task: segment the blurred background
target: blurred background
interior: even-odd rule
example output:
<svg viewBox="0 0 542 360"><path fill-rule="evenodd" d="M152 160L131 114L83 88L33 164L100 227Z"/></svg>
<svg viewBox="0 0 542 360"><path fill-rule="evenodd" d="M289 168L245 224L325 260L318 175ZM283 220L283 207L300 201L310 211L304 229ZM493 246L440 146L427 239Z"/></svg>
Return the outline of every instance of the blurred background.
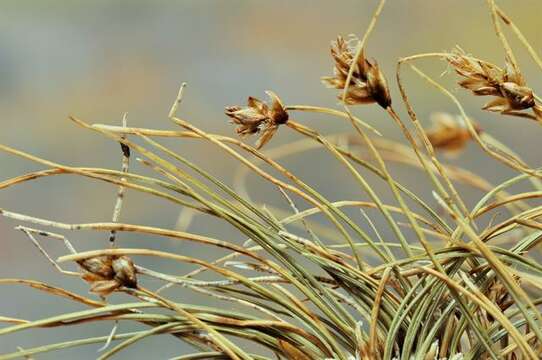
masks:
<svg viewBox="0 0 542 360"><path fill-rule="evenodd" d="M363 34L377 1L276 0L86 1L0 1L0 143L67 165L120 168L120 150L118 144L72 123L66 118L71 113L90 123L120 124L122 113L127 112L130 126L175 129L166 117L181 81L189 83L179 114L204 130L231 135L234 130L223 113L225 105L244 104L248 94L265 100L265 89L276 91L285 103L338 107L334 91L322 87L319 77L333 73L328 44L339 34ZM485 1L459 0L389 0L368 46L368 55L377 59L387 75L397 110L405 116L394 78L396 59L417 53L451 50L456 44L479 58L503 65L503 51L493 31ZM70 223L109 221L117 188L103 183L73 176L58 176L30 182L0 191L0 208ZM447 68L441 60L425 60L418 65L457 94L471 116L479 121L483 128L513 149L532 166L540 166L540 131L538 125L525 119L500 117L479 111L486 99L472 97L455 86L455 76L449 74L438 78ZM28 278L46 281L85 294L89 287L78 279L67 279L59 275L23 235L12 228L19 222L0 218L0 278ZM300 177L333 200L366 198L348 174L325 153L320 150L280 160ZM1 315L33 320L83 308L79 305L15 285L1 285L0 296ZM177 229L179 208L128 190L121 221ZM61 329L23 332L0 337L0 353L73 338L108 335L110 323ZM191 140L169 140L163 142L231 185L238 164L214 147ZM426 127L430 113L437 111L457 112L452 103L407 69L404 76L412 102ZM542 4L539 0L499 1L537 51L542 47L539 22ZM188 353L189 347L165 336L147 339L121 353L117 358L160 359ZM495 184L513 174L472 145L458 158L449 161L477 172ZM156 248L213 259L220 253L183 243L150 237L119 234L121 246ZM196 218L187 230L240 243L245 241L227 225L206 218ZM355 107L355 113L392 139L402 139L389 118L376 106ZM287 209L287 205L277 192L259 179L250 176L247 189L256 201ZM34 163L0 152L1 180L43 168ZM350 131L348 123L324 116L295 115L296 119L326 134ZM509 36L531 88L542 89L540 71L513 37ZM393 173L432 202L425 177L404 166L392 166ZM107 243L107 233L65 233L79 250L100 248ZM42 355L37 359L95 359L98 346L90 346ZM141 263L175 274L185 273L190 267L141 259ZM298 135L282 128L267 148L299 139ZM483 194L465 187L459 187L471 206ZM56 257L66 250L53 240L42 240ZM196 300L187 292L175 300L188 303ZM132 171L145 172L139 164L133 164ZM381 182L374 181L376 188L386 191ZM122 323L121 332L135 328ZM161 284L150 281L147 286L155 288ZM112 301L127 299L114 295Z"/></svg>

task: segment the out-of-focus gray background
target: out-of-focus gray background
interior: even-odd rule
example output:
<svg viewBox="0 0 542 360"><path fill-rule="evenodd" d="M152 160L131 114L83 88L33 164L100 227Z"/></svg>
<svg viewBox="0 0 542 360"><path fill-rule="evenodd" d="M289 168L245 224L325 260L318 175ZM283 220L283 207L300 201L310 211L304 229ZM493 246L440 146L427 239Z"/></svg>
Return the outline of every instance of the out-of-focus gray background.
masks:
<svg viewBox="0 0 542 360"><path fill-rule="evenodd" d="M271 89L278 93L285 103L336 106L335 92L322 87L318 77L332 73L328 44L338 34L363 33L377 1L331 1L319 0L237 1L17 1L0 1L0 142L64 164L118 168L120 164L118 144L75 126L66 117L71 113L89 122L119 124L123 112L128 112L130 126L175 129L166 116L181 80L189 83L180 113L200 128L223 134L234 133L223 113L224 105L243 104L248 94L265 99L264 90ZM368 55L377 58L390 81L396 108L405 115L393 78L397 58L415 53L448 50L457 45L480 58L502 64L503 52L494 34L485 2L469 0L389 0L368 47ZM0 191L0 208L67 222L109 221L116 189L109 185L73 176L61 176L37 181ZM12 228L18 223L0 217L0 277L35 278L85 293L88 286L77 279L67 279L57 274L23 235ZM496 117L478 110L486 99L474 98L454 85L454 76L447 75L440 79L460 96L470 114L489 132L513 148L531 165L539 165L540 128L527 120ZM321 151L281 161L332 200L366 198L342 168ZM15 285L1 285L0 296L1 315L32 319L84 308L76 304ZM109 334L110 324L76 326L56 331L47 330L23 332L0 337L0 353L56 341ZM121 221L174 228L180 210L169 204L129 191ZM230 184L236 163L212 146L197 144L190 140L167 141L167 144ZM542 5L538 0L500 1L538 51L542 46L539 17ZM452 104L409 71L404 77L412 100L424 123L432 111L455 111ZM117 358L160 359L188 352L188 347L168 337L149 338L121 353ZM157 238L120 234L120 245L156 248L213 259L220 254L187 244ZM495 183L512 174L471 145L461 158L451 161L476 171ZM187 230L242 243L242 239L226 225L206 219L196 219ZM356 113L393 139L401 138L388 117L375 106L355 108ZM43 167L0 152L1 180ZM347 123L323 116L295 116L326 134L349 130ZM250 178L249 187L256 200L286 207L283 200L259 179ZM406 167L393 166L393 172L430 201L426 180ZM67 233L78 249L93 249L105 246L107 234ZM36 357L40 359L95 359L98 346L94 345ZM530 85L540 90L540 72L516 41L512 40ZM182 275L189 267L141 259L141 263ZM443 62L433 59L419 65L437 77L447 68ZM299 138L289 131L282 129L269 147ZM460 186L470 205L479 199L482 194ZM56 257L65 250L52 240L43 241ZM189 294L175 300L191 302ZM145 284L154 289L160 284L151 282ZM123 324L120 331L134 329ZM133 171L143 171L134 164Z"/></svg>

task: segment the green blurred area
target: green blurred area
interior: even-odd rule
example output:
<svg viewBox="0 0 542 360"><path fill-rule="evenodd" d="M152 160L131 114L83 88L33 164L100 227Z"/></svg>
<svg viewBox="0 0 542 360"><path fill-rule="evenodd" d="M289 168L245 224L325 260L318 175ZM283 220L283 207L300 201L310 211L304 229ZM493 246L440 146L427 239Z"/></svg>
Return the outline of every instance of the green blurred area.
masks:
<svg viewBox="0 0 542 360"><path fill-rule="evenodd" d="M90 123L120 124L122 114L127 111L130 126L175 129L166 116L182 80L189 83L179 114L200 128L223 134L234 134L222 110L226 105L243 104L248 95L265 98L264 90L273 89L286 103L337 107L335 92L323 87L318 78L333 71L328 46L337 34L363 34L377 1L285 1L234 0L212 1L125 1L0 1L0 142L67 165L120 168L120 150L117 144L68 122L67 115L71 113ZM396 108L405 115L394 79L396 59L417 53L449 50L458 45L473 55L502 65L504 54L493 30L485 1L461 0L389 0L368 46L368 56L376 58L389 79ZM108 221L111 215L116 189L108 185L68 176L37 181L0 192L0 207L66 222ZM479 111L484 101L458 89L451 74L440 76L447 68L441 60L421 61L419 66L455 91L472 117L476 118L486 130L516 150L533 167L539 163L540 128L527 120L499 117ZM65 284L24 237L12 229L16 222L0 219L0 277L30 277ZM284 164L331 199L366 199L344 170L322 151L283 160ZM69 303L38 295L32 290L2 287L3 316L37 318L77 307ZM180 209L129 191L122 221L174 228ZM213 147L186 140L164 142L230 184L238 164ZM498 1L538 51L542 46L540 27L541 2L536 0ZM411 99L424 124L433 111L457 112L452 103L406 69L405 79ZM55 333L45 331L0 338L0 350L5 351L68 337L108 334L109 324ZM512 174L473 146L456 163L477 171L492 182L501 181ZM185 352L186 348L169 339L156 339L153 348L137 344L118 358L162 358ZM201 253L200 247L122 234L123 246L149 246L214 258L217 254ZM355 113L393 139L401 139L391 121L375 106L355 108ZM509 36L528 82L535 89L542 89L541 73L515 38ZM226 225L197 219L188 230L240 242L244 241ZM1 179L42 168L36 164L0 153ZM250 178L249 187L256 200L287 208L285 203L272 188L258 179ZM349 131L347 124L321 116L295 116L326 134ZM428 199L431 193L419 174L401 166L393 172ZM70 238L82 249L99 248L106 243L106 234L70 233ZM269 147L299 139L296 135L282 128ZM83 358L94 358L96 348L88 347L83 351L66 352L63 358L84 354ZM482 194L463 188L470 204ZM86 291L86 285L76 280L68 283L71 289ZM50 244L57 256L64 251L58 244ZM181 269L159 264L173 273L183 273ZM39 359L59 359L54 353ZM133 171L147 171L134 164ZM374 182L379 190L383 184Z"/></svg>

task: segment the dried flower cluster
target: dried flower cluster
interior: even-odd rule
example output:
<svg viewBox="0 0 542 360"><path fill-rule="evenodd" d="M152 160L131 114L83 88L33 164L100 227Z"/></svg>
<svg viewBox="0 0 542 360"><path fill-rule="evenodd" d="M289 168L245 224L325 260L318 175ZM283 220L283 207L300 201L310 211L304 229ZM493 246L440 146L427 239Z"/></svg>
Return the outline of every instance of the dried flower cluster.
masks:
<svg viewBox="0 0 542 360"><path fill-rule="evenodd" d="M391 98L387 82L376 61L371 61L367 60L363 49L354 66L353 73L347 88L345 102L350 105L377 103L382 107L386 109L391 105ZM352 65L355 60L355 49L339 35L337 40L332 43L331 49L331 53L335 63L334 76L322 78L322 82L331 88L343 90L346 85L348 74ZM351 39L357 44L357 38ZM342 93L337 96L342 100Z"/></svg>
<svg viewBox="0 0 542 360"><path fill-rule="evenodd" d="M499 112L503 114L530 118L533 119L542 119L542 108L536 104L532 89L526 86L525 80L522 74L506 60L506 70L501 69L496 65L467 56L461 49L458 49L447 57L447 60L457 73L465 79L458 82L460 86L471 91L474 95L481 96L495 96L496 98L483 106L484 110ZM534 115L529 114L521 111L532 108Z"/></svg>
<svg viewBox="0 0 542 360"><path fill-rule="evenodd" d="M249 97L247 103L247 107L235 106L230 106L225 108L225 114L231 118L233 123L239 125L235 131L242 137L258 133L262 130L262 134L256 144L256 148L260 149L264 145L271 139L276 132L279 126L288 122L289 116L284 106L278 96L271 91L266 91L271 100L271 105L269 106L265 103L254 97Z"/></svg>
<svg viewBox="0 0 542 360"><path fill-rule="evenodd" d="M346 104L353 105L377 103L386 110L391 104L391 98L387 82L376 61L367 60L363 50L356 60L355 48L340 36L332 43L331 53L335 61L334 77L322 77L322 82L329 87L341 90L347 89L344 99ZM270 91L266 91L272 101L270 106L256 98L249 96L246 107L236 106L229 106L225 108L225 114L231 118L233 123L238 125L236 132L242 137L263 132L256 144L257 150L264 146L274 135L280 125L288 122L289 115L278 96ZM347 79L352 65L354 66L351 78ZM352 37L351 42L359 43L358 38ZM343 99L342 92L337 98Z"/></svg>
<svg viewBox="0 0 542 360"><path fill-rule="evenodd" d="M466 126L462 117L440 112L433 114L432 118L433 126L426 131L427 136L429 141L435 149L445 152L448 155L456 155L464 149L468 141L472 140L472 135ZM481 133L481 128L476 124L474 124L475 130L477 133Z"/></svg>
<svg viewBox="0 0 542 360"><path fill-rule="evenodd" d="M82 276L83 279L91 284L90 291L105 297L121 287L133 288L137 288L137 282L136 271L132 260L126 256L100 256L78 261L78 263L85 272Z"/></svg>

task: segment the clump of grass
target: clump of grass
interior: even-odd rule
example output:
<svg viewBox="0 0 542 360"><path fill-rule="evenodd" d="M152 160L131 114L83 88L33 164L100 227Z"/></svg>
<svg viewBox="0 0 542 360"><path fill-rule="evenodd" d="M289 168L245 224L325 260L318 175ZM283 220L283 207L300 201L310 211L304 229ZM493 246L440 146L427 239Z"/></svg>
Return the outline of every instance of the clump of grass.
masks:
<svg viewBox="0 0 542 360"><path fill-rule="evenodd" d="M17 319L5 314L0 335L36 328L51 328L110 320L113 331L100 337L76 339L24 349L4 349L0 359L10 359L90 344L101 345L99 359L107 359L149 336L166 335L191 344L195 351L175 359L438 359L539 359L542 352L542 269L534 252L542 238L541 208L526 201L542 197L541 171L533 168L476 124L466 113L456 96L413 64L418 60L435 58L449 62L459 75L460 85L477 95L497 97L484 108L495 112L493 116L512 115L540 121L540 101L533 89L527 87L501 26L509 27L542 70L542 61L513 22L492 0L487 0L495 29L505 49L506 70L461 52L418 54L399 59L395 79L409 117L402 118L394 109L398 101L390 96L389 82L375 61L365 58L368 39L385 2L381 1L363 39L346 42L341 36L332 44L335 76L322 78L325 84L338 90L343 109L286 104L270 91L270 105L250 96L247 107L231 106L225 108L241 136L262 133L254 147L234 137L209 133L177 115L183 95L183 83L168 116L182 130L160 130L129 127L125 117L122 126L92 124L71 116L73 122L122 144L122 170L66 166L2 145L1 150L44 165L45 169L0 182L1 189L54 175L74 174L110 183L119 188L111 222L69 224L0 209L0 215L37 227L18 226L63 276L79 276L90 283L90 291L98 295L97 299L38 281L23 279L0 279L2 285L20 284L80 303L85 309L36 320ZM239 244L194 233L118 222L126 191L138 191L181 206L183 213L217 218L231 225L247 240ZM332 155L353 178L369 199L330 200L279 162L280 158L318 148ZM199 140L240 162L236 189L227 185L200 166L158 142L161 137ZM457 105L459 116L438 114L435 128L423 129L401 78L404 64ZM203 247L227 250L228 254L211 262L182 254L141 248L116 248L115 236L125 231L178 240L180 249L183 242L196 242ZM475 173L442 162L440 153L457 154L469 141L477 144L482 151L517 174L496 186ZM386 139L375 129L353 114L352 105L378 106L403 132L407 145ZM242 184L250 173L263 178L288 205L288 211L266 207L251 201ZM389 165L397 162L411 166L429 179L434 202L427 202L390 173ZM294 119L299 111L325 115L352 123L353 133L327 136ZM110 232L110 247L78 253L65 235L43 229L48 228L74 235L83 230ZM142 256L197 265L197 269L185 275L163 273L137 264ZM164 294L172 287L182 287L209 297L217 305L208 307L181 302ZM294 143L270 149L272 139L280 126L302 137ZM456 184L470 185L484 193L473 208L466 206ZM379 178L392 193L395 203L385 203L366 178L369 173ZM45 239L64 241L68 254L55 260L47 254ZM130 155L142 156L136 161L154 171L155 176L138 175L129 170ZM119 291L132 297L131 302L110 304L108 295ZM387 235L383 235L368 211L372 209L386 221ZM481 228L481 216L498 213L507 217ZM144 329L128 333L119 332L125 322L142 323ZM534 189L510 194L512 186L529 181ZM325 225L312 222L309 217L320 214L328 221ZM162 282L155 290L146 286L148 277ZM215 280L202 280L198 275L214 272ZM63 270L66 263L76 264L78 271ZM350 208L360 209L356 218L346 211ZM224 303L235 304L236 311L225 310Z"/></svg>

